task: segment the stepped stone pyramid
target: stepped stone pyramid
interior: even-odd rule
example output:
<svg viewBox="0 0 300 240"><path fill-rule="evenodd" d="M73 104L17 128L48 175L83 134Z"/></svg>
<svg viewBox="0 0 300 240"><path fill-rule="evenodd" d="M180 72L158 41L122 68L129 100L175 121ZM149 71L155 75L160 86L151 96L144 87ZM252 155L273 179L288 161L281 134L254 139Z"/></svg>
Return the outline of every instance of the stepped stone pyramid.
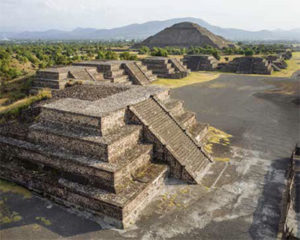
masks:
<svg viewBox="0 0 300 240"><path fill-rule="evenodd" d="M152 70L153 73L159 77L162 78L178 79L186 77L190 72L186 67L187 66L183 65L181 61L175 58L157 57L150 57L142 60L143 64L147 66L148 69Z"/></svg>
<svg viewBox="0 0 300 240"><path fill-rule="evenodd" d="M155 35L148 38L142 42L134 46L135 48L143 46L154 47L185 47L187 48L192 46L199 47L203 47L208 45L217 48L221 49L225 47L229 47L233 45L232 43L226 40L222 37L214 34L206 29L195 23L189 22L182 22L165 29Z"/></svg>
<svg viewBox="0 0 300 240"><path fill-rule="evenodd" d="M214 171L215 162L203 151L202 142L208 126L197 122L194 113L184 111L182 102L170 98L168 89L151 86L120 85L109 83L102 84L77 86L78 94L62 98L54 99L49 103L42 105L40 114L37 121L27 128L25 136L19 138L9 134L0 136L0 178L15 182L41 194L61 204L86 210L102 217L107 222L121 228L126 227L135 222L143 209L160 190L163 185L164 178L169 175L192 184L199 184L208 172ZM89 92L85 97L81 92Z"/></svg>
<svg viewBox="0 0 300 240"><path fill-rule="evenodd" d="M192 71L210 71L215 70L218 66L218 61L213 56L207 55L186 55L185 57L184 55L183 63Z"/></svg>
<svg viewBox="0 0 300 240"><path fill-rule="evenodd" d="M270 63L265 59L258 57L239 57L234 59L230 62L224 65L221 69L223 71L228 72L232 72L244 74L271 74L273 70L272 65L271 63Z"/></svg>
<svg viewBox="0 0 300 240"><path fill-rule="evenodd" d="M156 80L156 76L149 70L141 62L137 61L88 61L86 62L74 63L73 66L48 68L38 71L35 78L33 82L33 86L32 91L35 92L42 88L58 89L62 89L70 82L75 82L88 83L101 81L102 82L109 82L116 83L129 84L146 85L155 80Z"/></svg>

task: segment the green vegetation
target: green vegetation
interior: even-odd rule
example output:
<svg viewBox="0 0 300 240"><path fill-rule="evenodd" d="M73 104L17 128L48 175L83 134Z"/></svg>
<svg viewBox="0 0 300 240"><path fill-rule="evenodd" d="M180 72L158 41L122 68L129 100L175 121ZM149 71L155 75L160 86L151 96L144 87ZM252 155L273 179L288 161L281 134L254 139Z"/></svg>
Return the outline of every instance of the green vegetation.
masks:
<svg viewBox="0 0 300 240"><path fill-rule="evenodd" d="M138 60L138 59L137 55L130 54L129 52L125 52L121 53L119 57L120 57L121 60Z"/></svg>
<svg viewBox="0 0 300 240"><path fill-rule="evenodd" d="M158 48L154 47L151 52L151 55L154 56L159 56L166 57L168 56L168 52L167 50L162 48Z"/></svg>
<svg viewBox="0 0 300 240"><path fill-rule="evenodd" d="M254 55L254 51L251 49L248 48L244 50L245 57L246 56L253 56Z"/></svg>
<svg viewBox="0 0 300 240"><path fill-rule="evenodd" d="M258 55L266 55L275 54L283 52L287 49L287 46L280 44L248 44L238 43L236 46L224 48L222 50L214 48L210 46L198 47L183 48L175 47L155 48L151 49L143 45L139 50L139 54L142 55L163 56L174 55L197 54L205 54L214 56L219 61L222 55L243 55L247 56Z"/></svg>
<svg viewBox="0 0 300 240"><path fill-rule="evenodd" d="M20 43L0 43L0 84L4 81L8 81L27 74L32 73L39 69L59 65L66 65L71 64L74 62L97 59L119 59L119 54L115 52L115 50L126 51L133 42L82 42L79 41L75 42L42 42L26 43L28 42ZM136 57L126 54L122 55L122 59L136 59Z"/></svg>
<svg viewBox="0 0 300 240"><path fill-rule="evenodd" d="M139 50L139 54L144 55L145 54L149 54L150 52L150 48L146 46L142 46Z"/></svg>
<svg viewBox="0 0 300 240"><path fill-rule="evenodd" d="M51 91L47 90L41 90L37 95L26 97L17 101L12 103L12 104L5 106L0 106L0 124L7 121L17 119L23 111L30 107L33 103L50 98L51 98Z"/></svg>

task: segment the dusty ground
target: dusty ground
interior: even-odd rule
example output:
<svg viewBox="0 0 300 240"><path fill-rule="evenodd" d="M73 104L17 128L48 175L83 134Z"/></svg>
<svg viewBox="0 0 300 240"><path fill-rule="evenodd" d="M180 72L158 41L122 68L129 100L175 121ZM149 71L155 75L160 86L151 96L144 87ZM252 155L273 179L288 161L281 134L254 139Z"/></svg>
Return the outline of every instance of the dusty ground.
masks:
<svg viewBox="0 0 300 240"><path fill-rule="evenodd" d="M73 212L33 195L21 188L1 183L0 188L1 195L0 208L2 214L0 224L1 229L0 234L1 239L133 239L275 239L277 235L277 229L279 218L281 195L285 187L285 171L287 167L286 163L296 143L300 141L299 106L296 101L298 92L290 94L289 81L291 85L300 84L300 79L284 79L225 74L213 81L172 89L172 95L185 101L186 108L196 112L199 121L206 122L232 135L229 144L215 146L214 151L220 156L225 153L230 162L221 179L211 188L199 185L188 185L171 179L166 182L165 191L153 201L137 224L130 229L124 230L109 229L100 220L100 225L77 215ZM278 83L284 81L284 86Z"/></svg>

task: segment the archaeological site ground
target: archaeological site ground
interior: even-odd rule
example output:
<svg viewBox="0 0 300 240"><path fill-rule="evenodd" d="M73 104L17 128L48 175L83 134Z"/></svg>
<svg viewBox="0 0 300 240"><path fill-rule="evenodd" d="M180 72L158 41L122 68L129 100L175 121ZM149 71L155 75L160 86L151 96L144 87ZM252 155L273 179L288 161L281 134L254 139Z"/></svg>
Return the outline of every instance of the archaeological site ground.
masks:
<svg viewBox="0 0 300 240"><path fill-rule="evenodd" d="M39 60L37 68L32 62L31 73L10 79L7 73L5 82L1 83L0 108L0 239L168 239L296 239L300 237L300 192L299 188L300 140L300 53L289 45L267 47L259 45L242 45L236 42L231 42L194 23L184 22L173 25L139 43L132 43L128 48L97 45L77 46L77 50L67 48L55 55L60 56L64 52L68 53L69 61L54 58L57 64L43 65L43 60ZM24 60L18 55L23 49L18 49L11 58L19 63ZM54 47L49 44L44 52ZM92 53L93 48L97 49L97 54ZM33 45L41 51L42 47Z"/></svg>

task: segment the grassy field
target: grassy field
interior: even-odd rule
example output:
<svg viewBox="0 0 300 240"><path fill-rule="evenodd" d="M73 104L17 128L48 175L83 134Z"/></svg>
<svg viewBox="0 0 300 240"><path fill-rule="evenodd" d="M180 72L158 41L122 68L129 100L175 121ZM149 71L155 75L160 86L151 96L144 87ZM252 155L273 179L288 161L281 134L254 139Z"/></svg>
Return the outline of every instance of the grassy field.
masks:
<svg viewBox="0 0 300 240"><path fill-rule="evenodd" d="M192 84L206 82L211 81L219 77L220 74L216 72L192 72L189 76L182 79L159 79L151 84L163 86L171 88L177 88Z"/></svg>
<svg viewBox="0 0 300 240"><path fill-rule="evenodd" d="M296 71L300 70L300 52L293 52L293 56L292 59L286 61L288 65L287 69L284 69L278 72L272 72L274 73L270 76L281 77L291 77Z"/></svg>

